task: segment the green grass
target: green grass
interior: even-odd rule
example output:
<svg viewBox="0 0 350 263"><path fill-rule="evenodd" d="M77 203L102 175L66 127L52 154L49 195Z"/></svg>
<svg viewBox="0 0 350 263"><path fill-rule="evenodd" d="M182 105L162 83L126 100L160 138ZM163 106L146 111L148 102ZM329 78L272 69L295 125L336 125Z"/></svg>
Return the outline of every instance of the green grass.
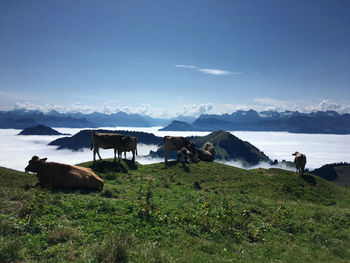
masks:
<svg viewBox="0 0 350 263"><path fill-rule="evenodd" d="M347 166L337 166L334 168L337 174L337 178L335 178L332 182L338 185L346 186L350 186L350 165L345 165Z"/></svg>
<svg viewBox="0 0 350 263"><path fill-rule="evenodd" d="M176 262L350 262L350 193L348 188L340 187L309 174L300 179L296 173L277 169L244 170L217 163L180 164L175 162L146 165L125 161L115 164L110 160L103 160L92 166L95 172L106 181L103 191L94 191L63 189L48 190L35 187L36 176L0 167L0 262ZM91 167L91 163L85 163L81 166Z"/></svg>

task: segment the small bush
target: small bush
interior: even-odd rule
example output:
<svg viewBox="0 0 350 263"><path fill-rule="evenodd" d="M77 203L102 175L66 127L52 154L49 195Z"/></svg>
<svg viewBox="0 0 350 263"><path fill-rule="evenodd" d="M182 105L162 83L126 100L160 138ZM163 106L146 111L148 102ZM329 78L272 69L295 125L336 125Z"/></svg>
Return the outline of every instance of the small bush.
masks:
<svg viewBox="0 0 350 263"><path fill-rule="evenodd" d="M102 196L109 198L114 198L118 197L117 191L113 188L109 188L105 187L101 193Z"/></svg>
<svg viewBox="0 0 350 263"><path fill-rule="evenodd" d="M75 229L70 227L60 227L51 231L47 236L47 242L52 245L55 244L62 243L66 242L70 240L75 240L81 238L81 235L78 230Z"/></svg>
<svg viewBox="0 0 350 263"><path fill-rule="evenodd" d="M194 188L198 190L201 190L202 188L199 183L198 181L195 181L193 185Z"/></svg>
<svg viewBox="0 0 350 263"><path fill-rule="evenodd" d="M130 236L125 236L117 235L113 232L109 235L108 235L101 245L102 246L99 246L96 252L96 258L98 262L111 263L117 262L119 263L128 262L129 255L128 254L128 249L131 244L131 240Z"/></svg>
<svg viewBox="0 0 350 263"><path fill-rule="evenodd" d="M0 262L4 262L2 263L9 262L17 262L19 259L19 251L21 247L21 242L18 240L13 240L7 241L7 242L0 239L0 245L1 243L0 250Z"/></svg>

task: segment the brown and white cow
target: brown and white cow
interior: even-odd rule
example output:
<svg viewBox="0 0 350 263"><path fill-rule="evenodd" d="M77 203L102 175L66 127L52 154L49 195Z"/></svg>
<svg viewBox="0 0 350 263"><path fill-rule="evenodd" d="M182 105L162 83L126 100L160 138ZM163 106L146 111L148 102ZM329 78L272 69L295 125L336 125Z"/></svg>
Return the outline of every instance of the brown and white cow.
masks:
<svg viewBox="0 0 350 263"><path fill-rule="evenodd" d="M300 177L304 172L305 167L306 163L306 155L298 152L295 152L295 153L291 155L295 156L294 162L296 166L297 173L298 173Z"/></svg>
<svg viewBox="0 0 350 263"><path fill-rule="evenodd" d="M137 138L132 136L128 136L128 135L123 137L120 144L117 149L118 149L118 157L119 159L122 154L124 151L124 157L126 160L126 152L132 151L133 156L132 160L134 161L135 159L135 152L137 156L138 155L137 150Z"/></svg>
<svg viewBox="0 0 350 263"><path fill-rule="evenodd" d="M102 189L104 185L103 180L96 175L91 169L82 167L64 164L53 162L46 162L47 158L40 159L38 156L33 156L28 165L25 169L26 172L31 172L36 173L39 180L39 184L43 187L51 188L54 187L74 188L93 189Z"/></svg>
<svg viewBox="0 0 350 263"><path fill-rule="evenodd" d="M93 160L95 163L96 159L96 153L97 153L100 160L102 160L102 159L99 152L99 148L108 149L114 149L114 161L116 161L116 156L118 148L122 144L122 140L125 135L112 133L105 133L95 132L92 134L92 138L91 151L93 148ZM119 159L119 155L118 153L118 157Z"/></svg>
<svg viewBox="0 0 350 263"><path fill-rule="evenodd" d="M174 150L178 151L184 147L188 146L190 143L191 142L181 136L164 136L163 143L164 152L165 162L169 161L168 160L168 151L173 150Z"/></svg>

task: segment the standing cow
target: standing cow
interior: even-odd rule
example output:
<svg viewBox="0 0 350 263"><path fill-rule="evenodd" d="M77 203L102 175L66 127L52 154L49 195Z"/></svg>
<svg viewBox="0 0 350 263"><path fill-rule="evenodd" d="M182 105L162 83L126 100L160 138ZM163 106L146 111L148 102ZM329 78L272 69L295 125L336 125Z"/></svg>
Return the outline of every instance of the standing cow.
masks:
<svg viewBox="0 0 350 263"><path fill-rule="evenodd" d="M137 138L132 136L127 136L129 135L122 137L121 143L118 147L118 160L124 151L124 156L126 160L126 152L127 152L131 151L133 155L132 160L135 161L135 152L137 156L138 155L137 150Z"/></svg>
<svg viewBox="0 0 350 263"><path fill-rule="evenodd" d="M191 142L181 136L164 136L163 143L164 152L165 162L169 161L168 160L168 151L173 150L174 150L178 151L184 147L188 146L190 143Z"/></svg>
<svg viewBox="0 0 350 263"><path fill-rule="evenodd" d="M112 133L105 133L95 132L92 134L92 138L91 151L93 148L93 160L95 163L96 159L96 153L97 153L100 160L102 160L102 159L99 152L99 148L108 149L114 149L114 161L116 161L116 156L118 148L122 144L122 140L125 135ZM118 157L119 159L119 155L118 153Z"/></svg>
<svg viewBox="0 0 350 263"><path fill-rule="evenodd" d="M295 163L297 172L299 175L300 176L304 173L304 169L306 164L306 155L298 152L295 152L295 153L291 155L295 156L294 163Z"/></svg>
<svg viewBox="0 0 350 263"><path fill-rule="evenodd" d="M33 156L28 165L25 169L26 172L31 172L36 173L39 180L39 184L43 187L51 188L54 187L76 188L91 189L102 189L104 185L103 180L96 175L91 169L82 167L64 164L53 162L46 162L47 158L40 159L38 156Z"/></svg>

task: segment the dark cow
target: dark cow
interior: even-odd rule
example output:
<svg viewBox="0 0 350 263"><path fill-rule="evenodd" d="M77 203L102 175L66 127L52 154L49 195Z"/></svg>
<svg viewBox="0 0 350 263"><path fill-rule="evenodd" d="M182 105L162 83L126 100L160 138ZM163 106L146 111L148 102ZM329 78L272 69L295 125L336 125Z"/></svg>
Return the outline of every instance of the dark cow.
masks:
<svg viewBox="0 0 350 263"><path fill-rule="evenodd" d="M298 152L295 152L295 153L291 155L295 156L294 163L295 163L297 172L299 175L300 176L304 173L304 169L306 164L306 155Z"/></svg>
<svg viewBox="0 0 350 263"><path fill-rule="evenodd" d="M203 146L203 150L195 148L194 144L190 143L187 147L183 147L179 152L178 150L178 156L177 160L181 162L194 162L205 161L210 162L214 161L214 157L215 151L213 145L209 142L208 142Z"/></svg>
<svg viewBox="0 0 350 263"><path fill-rule="evenodd" d="M95 132L92 134L92 138L91 151L93 148L93 160L95 163L96 159L96 153L97 153L100 160L102 160L102 159L99 152L99 148L108 149L114 149L114 161L116 161L116 156L118 148L122 143L122 140L125 135L112 133L103 133ZM119 158L119 153L118 156Z"/></svg>
<svg viewBox="0 0 350 263"><path fill-rule="evenodd" d="M180 162L184 163L197 162L199 158L198 159L198 155L196 151L192 151L192 152L185 147L182 147L178 152L177 161Z"/></svg>
<svg viewBox="0 0 350 263"><path fill-rule="evenodd" d="M122 154L124 151L124 156L126 160L126 152L127 152L131 151L133 155L132 159L134 162L135 158L135 152L137 156L138 155L137 150L137 138L132 136L124 136L121 141L120 145L117 147L118 151L118 157L119 159Z"/></svg>
<svg viewBox="0 0 350 263"><path fill-rule="evenodd" d="M104 185L103 180L96 175L91 169L82 167L75 166L53 162L46 162L47 158L40 159L38 156L33 156L28 165L25 169L26 172L31 172L36 173L39 180L39 184L43 187L51 188L54 187L74 188L93 189L102 189Z"/></svg>
<svg viewBox="0 0 350 263"><path fill-rule="evenodd" d="M164 136L163 143L164 152L165 162L169 161L168 160L168 151L173 150L174 150L178 151L184 147L188 146L190 143L191 142L181 136Z"/></svg>

